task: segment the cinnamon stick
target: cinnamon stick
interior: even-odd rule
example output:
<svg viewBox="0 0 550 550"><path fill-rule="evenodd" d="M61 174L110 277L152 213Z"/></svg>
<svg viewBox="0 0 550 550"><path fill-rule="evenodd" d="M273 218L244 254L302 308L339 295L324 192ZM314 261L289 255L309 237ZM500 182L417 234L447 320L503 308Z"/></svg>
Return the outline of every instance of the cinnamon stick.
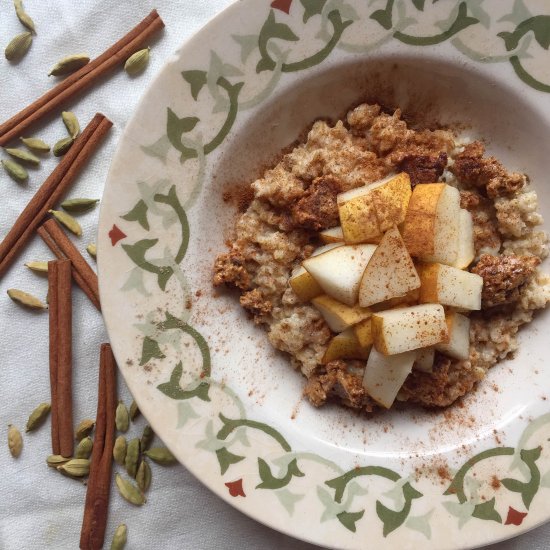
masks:
<svg viewBox="0 0 550 550"><path fill-rule="evenodd" d="M96 428L89 475L80 541L80 548L84 550L100 550L103 545L107 520L112 470L112 454L114 443L115 430L116 388L116 363L109 344L102 344L100 358Z"/></svg>
<svg viewBox="0 0 550 550"><path fill-rule="evenodd" d="M0 244L0 278L15 257L20 253L35 230L47 214L66 192L88 160L95 151L112 124L107 118L97 113L52 173L35 194L4 239Z"/></svg>
<svg viewBox="0 0 550 550"><path fill-rule="evenodd" d="M101 310L97 276L91 267L71 241L61 227L54 219L50 219L43 224L37 231L39 235L58 259L68 259L71 261L73 278L98 310Z"/></svg>
<svg viewBox="0 0 550 550"><path fill-rule="evenodd" d="M49 305L48 309L49 313L49 368L50 380L51 402L51 432L52 454L56 455L60 455L58 414L58 387L57 383L58 379L58 277L57 262L53 261L48 262L48 297Z"/></svg>
<svg viewBox="0 0 550 550"><path fill-rule="evenodd" d="M56 260L48 262L50 321L50 367L52 430L52 445L53 453L68 457L72 456L74 447L73 440L72 387L72 308L71 285L71 262L67 260Z"/></svg>
<svg viewBox="0 0 550 550"><path fill-rule="evenodd" d="M74 96L90 87L109 71L126 60L129 56L137 51L150 40L151 36L163 28L164 24L157 11L154 10L126 35L98 57L71 75L66 78L27 107L2 124L0 126L0 146L5 146L8 142L21 135L24 130Z"/></svg>
<svg viewBox="0 0 550 550"><path fill-rule="evenodd" d="M59 438L60 454L65 457L70 457L73 453L74 436L73 431L72 380L72 329L71 262L67 260L58 260L58 335L57 339L58 349L58 377L57 382Z"/></svg>

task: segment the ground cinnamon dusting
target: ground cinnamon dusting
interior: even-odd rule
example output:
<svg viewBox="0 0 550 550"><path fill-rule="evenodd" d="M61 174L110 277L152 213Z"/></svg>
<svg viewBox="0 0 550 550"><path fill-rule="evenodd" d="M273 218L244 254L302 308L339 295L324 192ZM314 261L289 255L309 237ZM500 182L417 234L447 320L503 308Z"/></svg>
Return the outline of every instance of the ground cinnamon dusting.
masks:
<svg viewBox="0 0 550 550"><path fill-rule="evenodd" d="M443 466L441 466L437 468L437 474L441 480L447 481L451 481L452 480L452 476L447 467Z"/></svg>
<svg viewBox="0 0 550 550"><path fill-rule="evenodd" d="M250 185L247 184L237 183L226 188L221 196L224 202L234 205L239 212L245 212L254 197L254 192Z"/></svg>

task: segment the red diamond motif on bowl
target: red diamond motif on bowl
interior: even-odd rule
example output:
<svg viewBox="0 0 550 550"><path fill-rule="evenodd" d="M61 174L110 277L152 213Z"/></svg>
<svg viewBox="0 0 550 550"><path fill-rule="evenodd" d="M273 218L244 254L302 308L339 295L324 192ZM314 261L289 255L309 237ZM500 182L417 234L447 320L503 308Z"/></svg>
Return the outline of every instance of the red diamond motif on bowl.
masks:
<svg viewBox="0 0 550 550"><path fill-rule="evenodd" d="M520 512L511 507L509 507L507 518L504 525L508 525L512 524L517 526L521 525L524 519L527 515L527 513Z"/></svg>
<svg viewBox="0 0 550 550"><path fill-rule="evenodd" d="M272 0L274 1L270 4L272 8L277 9L284 12L288 14L289 13L292 2L292 0Z"/></svg>
<svg viewBox="0 0 550 550"><path fill-rule="evenodd" d="M225 483L229 490L230 495L234 497L240 496L245 497L246 495L243 488L242 482L242 478L235 481Z"/></svg>
<svg viewBox="0 0 550 550"><path fill-rule="evenodd" d="M114 246L121 240L127 237L127 235L123 232L114 224L112 228L109 232L108 235L111 241L112 245L113 246Z"/></svg>

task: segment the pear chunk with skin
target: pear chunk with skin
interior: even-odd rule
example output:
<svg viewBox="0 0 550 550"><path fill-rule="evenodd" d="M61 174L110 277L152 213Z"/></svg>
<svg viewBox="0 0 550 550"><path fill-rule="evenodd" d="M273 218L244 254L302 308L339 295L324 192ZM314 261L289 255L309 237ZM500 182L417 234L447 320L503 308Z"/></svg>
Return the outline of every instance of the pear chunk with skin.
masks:
<svg viewBox="0 0 550 550"><path fill-rule="evenodd" d="M392 405L398 393L407 377L411 372L417 353L413 351L387 356L382 354L373 348L370 353L364 373L363 382L363 387L370 397L382 406L389 409Z"/></svg>
<svg viewBox="0 0 550 550"><path fill-rule="evenodd" d="M295 269L289 280L289 283L295 293L302 302L308 302L313 298L322 294L323 294L323 290L313 277L301 266Z"/></svg>
<svg viewBox="0 0 550 550"><path fill-rule="evenodd" d="M337 226L332 228L323 230L319 234L320 239L325 243L329 244L330 243L344 243L343 232L341 226Z"/></svg>
<svg viewBox="0 0 550 550"><path fill-rule="evenodd" d="M301 265L300 267L295 268L289 280L289 283L295 293L302 302L306 302L317 296L323 294L323 290L312 276ZM338 246L342 246L343 242L341 243L331 243L320 247L314 250L311 257L324 253Z"/></svg>
<svg viewBox="0 0 550 550"><path fill-rule="evenodd" d="M412 193L410 178L407 173L402 172L383 184L372 184L373 189L372 192L376 208L376 213L380 234L383 234L394 226L399 226L404 221Z"/></svg>
<svg viewBox="0 0 550 550"><path fill-rule="evenodd" d="M432 184L417 184L413 192L408 207L403 227L403 238L410 255L426 262L438 262L453 266L457 262L460 225L460 192L455 188L443 183L434 183Z"/></svg>
<svg viewBox="0 0 550 550"><path fill-rule="evenodd" d="M424 304L404 308L400 308L378 312L372 314L372 330L374 347L381 353L385 355L392 355L433 345L442 342L448 342L448 334L443 307L439 304Z"/></svg>
<svg viewBox="0 0 550 550"><path fill-rule="evenodd" d="M474 229L472 216L470 212L464 209L460 209L459 218L459 238L457 259L453 266L460 269L466 269L471 264L475 257L474 234Z"/></svg>
<svg viewBox="0 0 550 550"><path fill-rule="evenodd" d="M480 310L483 280L479 275L453 267L437 263L432 264L422 264L417 267L421 282L420 303L437 303L465 310Z"/></svg>
<svg viewBox="0 0 550 550"><path fill-rule="evenodd" d="M366 307L395 298L405 296L411 291L420 287L420 279L398 229L395 226L385 233L367 265L362 278L359 290L359 306Z"/></svg>
<svg viewBox="0 0 550 550"><path fill-rule="evenodd" d="M461 360L469 360L470 336L470 319L462 314L455 312L450 312L445 316L449 334L449 342L436 344L435 348L440 352L450 357Z"/></svg>
<svg viewBox="0 0 550 550"><path fill-rule="evenodd" d="M339 333L365 319L370 317L372 313L369 309L357 306L351 307L341 303L326 294L312 299L312 304L317 308L324 318L331 331Z"/></svg>
<svg viewBox="0 0 550 550"><path fill-rule="evenodd" d="M342 193L337 196L337 200L339 212L339 216L345 242L349 244L365 242L373 242L380 236L380 232L376 215L376 207L370 193L369 186L364 186Z"/></svg>
<svg viewBox="0 0 550 550"><path fill-rule="evenodd" d="M435 347L428 347L417 350L417 355L413 367L413 369L417 370L422 372L429 373L433 372L433 367L435 356Z"/></svg>
<svg viewBox="0 0 550 550"><path fill-rule="evenodd" d="M338 359L361 359L366 360L368 358L371 347L370 345L363 347L360 345L352 326L341 333L333 337L329 344L321 362L325 364Z"/></svg>
<svg viewBox="0 0 550 550"><path fill-rule="evenodd" d="M349 244L368 242L378 242L383 233L395 225L399 225L404 221L411 193L411 185L409 175L403 172L368 185L339 194L337 198L340 220L345 242Z"/></svg>
<svg viewBox="0 0 550 550"><path fill-rule="evenodd" d="M303 267L309 272L323 289L325 293L342 303L351 306L356 305L362 275L376 247L369 244L338 246L324 253L308 258L302 262Z"/></svg>
<svg viewBox="0 0 550 550"><path fill-rule="evenodd" d="M361 347L367 347L372 346L373 342L371 321L370 317L361 321L354 326L355 335Z"/></svg>
<svg viewBox="0 0 550 550"><path fill-rule="evenodd" d="M373 305L371 309L374 311L382 311L399 307L404 307L418 304L419 297L420 293L420 287L407 292L404 296L396 297Z"/></svg>

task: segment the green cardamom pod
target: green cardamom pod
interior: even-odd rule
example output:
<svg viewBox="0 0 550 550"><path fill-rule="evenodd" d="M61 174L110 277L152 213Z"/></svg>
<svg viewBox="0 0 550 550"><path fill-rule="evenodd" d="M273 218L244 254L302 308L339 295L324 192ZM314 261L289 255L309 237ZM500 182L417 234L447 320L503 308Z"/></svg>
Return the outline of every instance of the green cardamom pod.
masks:
<svg viewBox="0 0 550 550"><path fill-rule="evenodd" d="M124 524L120 524L115 531L110 548L110 550L122 550L126 544L127 540L127 526Z"/></svg>
<svg viewBox="0 0 550 550"><path fill-rule="evenodd" d="M74 55L68 56L60 60L51 70L48 74L48 76L60 76L64 75L69 74L81 68L90 62L90 58L85 54L76 54Z"/></svg>
<svg viewBox="0 0 550 550"><path fill-rule="evenodd" d="M5 56L7 60L11 61L15 61L21 59L25 55L32 43L32 34L29 32L25 32L15 36L9 43L5 49Z"/></svg>
<svg viewBox="0 0 550 550"><path fill-rule="evenodd" d="M84 419L78 425L75 432L75 436L76 440L80 441L87 436L90 435L95 425L94 421L90 419Z"/></svg>
<svg viewBox="0 0 550 550"><path fill-rule="evenodd" d="M36 34L35 26L33 21L31 17L26 13L23 7L22 0L14 0L14 5L17 17L22 24L32 32Z"/></svg>
<svg viewBox="0 0 550 550"><path fill-rule="evenodd" d="M8 289L7 292L8 296L15 302L32 309L47 309L47 306L40 300L32 295L20 290L16 289Z"/></svg>
<svg viewBox="0 0 550 550"><path fill-rule="evenodd" d="M93 447L93 440L88 436L81 440L77 446L75 453L75 458L84 458L88 459L91 455Z"/></svg>
<svg viewBox="0 0 550 550"><path fill-rule="evenodd" d="M149 489L151 482L152 474L151 469L148 463L144 460L142 460L138 469L136 477L136 481L138 486L140 490L144 493Z"/></svg>
<svg viewBox="0 0 550 550"><path fill-rule="evenodd" d="M141 442L141 448L142 452L148 449L149 449L150 446L154 438L154 433L150 425L146 424L144 428L142 433Z"/></svg>
<svg viewBox="0 0 550 550"><path fill-rule="evenodd" d="M23 162L36 166L40 164L40 159L33 154L29 152L22 149L14 148L6 148L5 151L11 156Z"/></svg>
<svg viewBox="0 0 550 550"><path fill-rule="evenodd" d="M123 498L130 503L139 506L143 505L146 501L146 499L137 486L136 486L130 481L123 478L117 473L115 477L115 482L120 493Z"/></svg>
<svg viewBox="0 0 550 550"><path fill-rule="evenodd" d="M78 221L72 216L63 211L49 210L48 212L55 218L63 225L73 233L78 236L81 236L82 232L82 229Z"/></svg>
<svg viewBox="0 0 550 550"><path fill-rule="evenodd" d="M8 427L8 446L11 454L14 458L18 458L21 453L23 445L22 435L16 427L10 424Z"/></svg>
<svg viewBox="0 0 550 550"><path fill-rule="evenodd" d="M26 267L33 271L44 273L48 273L48 262L46 261L32 261L30 262L24 263Z"/></svg>
<svg viewBox="0 0 550 550"><path fill-rule="evenodd" d="M46 460L48 466L56 468L61 465L66 463L73 458L71 457L64 457L60 455L49 455Z"/></svg>
<svg viewBox="0 0 550 550"><path fill-rule="evenodd" d="M127 445L126 438L120 434L115 440L113 448L113 457L116 463L122 466L126 463L125 462L127 451Z"/></svg>
<svg viewBox="0 0 550 550"><path fill-rule="evenodd" d="M50 403L42 403L38 405L30 415L27 422L26 428L26 432L32 431L40 427L48 415L51 409Z"/></svg>
<svg viewBox="0 0 550 550"><path fill-rule="evenodd" d="M143 49L136 52L129 57L125 63L124 68L127 73L132 76L136 75L140 73L144 70L148 63L150 55L150 47Z"/></svg>
<svg viewBox="0 0 550 550"><path fill-rule="evenodd" d="M135 400L132 400L132 402L129 411L129 415L131 420L134 421L137 416L140 415L140 411L137 404Z"/></svg>
<svg viewBox="0 0 550 550"><path fill-rule="evenodd" d="M145 455L156 463L162 465L168 465L173 464L177 462L177 460L171 452L167 448L159 447L155 447L148 450L144 453Z"/></svg>
<svg viewBox="0 0 550 550"><path fill-rule="evenodd" d="M95 243L90 243L86 248L87 252L93 257L96 258L97 256L97 248Z"/></svg>
<svg viewBox="0 0 550 550"><path fill-rule="evenodd" d="M128 431L129 425L129 416L128 411L126 407L122 401L119 401L116 409L115 418L115 422L117 430L124 433Z"/></svg>
<svg viewBox="0 0 550 550"><path fill-rule="evenodd" d="M73 112L68 111L64 111L62 114L62 119L69 134L71 138L75 139L79 135L80 131L80 126L78 120L76 116Z"/></svg>
<svg viewBox="0 0 550 550"><path fill-rule="evenodd" d="M64 210L74 212L82 212L90 209L94 207L99 201L99 199L83 198L76 198L74 199L70 199L64 200L61 204L61 206Z"/></svg>
<svg viewBox="0 0 550 550"><path fill-rule="evenodd" d="M85 458L76 458L70 460L64 464L57 466L57 470L63 474L69 477L77 478L84 477L89 475L90 465L90 460Z"/></svg>
<svg viewBox="0 0 550 550"><path fill-rule="evenodd" d="M140 457L140 441L137 437L128 442L125 460L125 467L127 472L130 477L134 478L136 477L138 465Z"/></svg>
<svg viewBox="0 0 550 550"><path fill-rule="evenodd" d="M62 156L67 153L70 148L74 142L74 138L69 137L58 140L55 144L53 148L53 152L54 156L58 157Z"/></svg>
<svg viewBox="0 0 550 550"><path fill-rule="evenodd" d="M30 149L42 153L46 153L50 151L50 146L42 140L37 138L23 138L22 136L21 140L24 145Z"/></svg>
<svg viewBox="0 0 550 550"><path fill-rule="evenodd" d="M13 179L18 182L25 182L28 178L28 173L26 169L16 162L8 159L6 160L2 160L1 163L5 170L10 176Z"/></svg>

